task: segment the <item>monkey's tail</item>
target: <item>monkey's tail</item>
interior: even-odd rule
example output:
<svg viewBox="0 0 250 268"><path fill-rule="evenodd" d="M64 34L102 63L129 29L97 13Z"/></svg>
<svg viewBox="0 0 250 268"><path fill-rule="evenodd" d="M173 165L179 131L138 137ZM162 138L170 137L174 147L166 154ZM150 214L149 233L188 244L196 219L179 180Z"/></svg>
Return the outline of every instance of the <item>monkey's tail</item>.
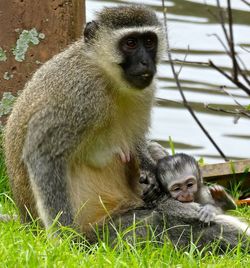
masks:
<svg viewBox="0 0 250 268"><path fill-rule="evenodd" d="M236 229L241 231L243 234L248 236L249 238L250 236L250 227L247 223L242 221L238 218L233 216L222 214L224 215L217 215L215 219L216 222L220 224L225 224L231 226Z"/></svg>

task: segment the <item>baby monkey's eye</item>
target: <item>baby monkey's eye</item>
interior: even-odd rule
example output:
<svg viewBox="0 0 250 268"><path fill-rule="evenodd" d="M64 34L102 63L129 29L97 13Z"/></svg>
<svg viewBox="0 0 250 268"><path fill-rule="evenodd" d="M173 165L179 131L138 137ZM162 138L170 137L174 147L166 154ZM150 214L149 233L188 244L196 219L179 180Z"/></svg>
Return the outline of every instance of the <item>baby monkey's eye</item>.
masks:
<svg viewBox="0 0 250 268"><path fill-rule="evenodd" d="M193 183L188 183L187 186L189 188L191 188L193 185Z"/></svg>
<svg viewBox="0 0 250 268"><path fill-rule="evenodd" d="M180 190L180 188L178 187L174 188L173 187L172 191L176 192Z"/></svg>

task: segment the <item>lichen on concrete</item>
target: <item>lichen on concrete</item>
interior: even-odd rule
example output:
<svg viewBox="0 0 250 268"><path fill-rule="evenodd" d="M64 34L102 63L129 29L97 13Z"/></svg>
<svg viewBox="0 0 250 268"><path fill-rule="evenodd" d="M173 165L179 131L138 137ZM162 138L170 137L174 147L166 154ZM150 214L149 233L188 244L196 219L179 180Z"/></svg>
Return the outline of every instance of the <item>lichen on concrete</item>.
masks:
<svg viewBox="0 0 250 268"><path fill-rule="evenodd" d="M14 96L10 93L12 92L4 92L3 95L2 100L0 102L0 117L4 115L8 115L11 111L13 107L13 105L17 97Z"/></svg>
<svg viewBox="0 0 250 268"><path fill-rule="evenodd" d="M3 76L3 77L5 80L9 80L13 78L13 74L8 73L10 72L5 72Z"/></svg>
<svg viewBox="0 0 250 268"><path fill-rule="evenodd" d="M6 61L7 59L7 57L5 52L0 46L0 61Z"/></svg>
<svg viewBox="0 0 250 268"><path fill-rule="evenodd" d="M37 45L40 43L40 39L44 39L45 37L46 36L42 33L40 33L34 28L30 30L23 30L18 39L15 47L13 50L13 55L15 56L15 60L19 62L21 62L25 60L25 55L30 45Z"/></svg>

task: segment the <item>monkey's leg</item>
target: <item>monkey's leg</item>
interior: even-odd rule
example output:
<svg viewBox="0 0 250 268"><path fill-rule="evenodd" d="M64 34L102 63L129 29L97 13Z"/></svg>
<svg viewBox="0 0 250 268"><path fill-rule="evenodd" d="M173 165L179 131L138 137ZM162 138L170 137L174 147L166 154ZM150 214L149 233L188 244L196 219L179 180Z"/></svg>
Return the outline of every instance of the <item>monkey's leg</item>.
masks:
<svg viewBox="0 0 250 268"><path fill-rule="evenodd" d="M104 218L103 220L96 223L92 225L92 232L87 233L87 238L91 243L95 243L100 240L104 241L108 243L112 246L115 246L118 240L118 237L123 239L132 243L137 241L144 242L148 239L154 239L154 241L163 241L164 232L166 232L162 218L162 214L152 208L138 207L140 208L132 207L126 210L122 210L115 212L109 217ZM105 239L109 239L106 241Z"/></svg>
<svg viewBox="0 0 250 268"><path fill-rule="evenodd" d="M55 218L61 214L58 221L63 225L67 226L73 223L72 209L68 192L68 175L67 177L68 161L67 152L74 149L73 144L76 143L77 135L63 120L59 113L52 110L41 111L34 115L29 123L26 137L23 148L23 153L22 157L25 165L26 165L30 182L38 213L45 227L48 228L53 222ZM43 125L42 129L38 126Z"/></svg>
<svg viewBox="0 0 250 268"><path fill-rule="evenodd" d="M44 157L30 154L27 160L27 166L30 177L32 190L33 190L39 215L43 222L43 223L47 229L52 223L54 219L61 213L59 218L59 222L63 225L67 226L72 225L73 221L72 210L68 196L67 190L66 175L66 167L67 165L64 160L59 157L56 160L55 158L51 159L47 156Z"/></svg>
<svg viewBox="0 0 250 268"><path fill-rule="evenodd" d="M13 198L18 209L19 210L20 218L23 223L32 221L32 219L37 219L38 217L34 197L31 191L30 186L29 180L27 179L28 177L27 171L22 162L22 165L19 165L18 169L16 169L14 174L12 174L10 181L13 197Z"/></svg>
<svg viewBox="0 0 250 268"><path fill-rule="evenodd" d="M104 230L108 231L109 240L114 245L117 238L117 233L121 234L123 239L131 241L135 241L135 236L138 241L144 241L152 238L156 241L163 242L167 236L177 248L189 248L193 242L201 250L205 248L209 250L209 244L214 243L218 246L218 250L226 251L229 247L230 250L234 248L242 241L242 249L247 248L248 235L244 235L244 229L246 226L242 228L236 224L229 222L233 219L237 222L238 218L232 217L229 219L223 218L224 215L220 215L211 225L205 225L199 221L198 214L200 205L196 203L182 203L170 198L164 198L158 202L158 206L154 208L137 208L129 210L123 213L118 214L106 219L106 230L101 224L97 230L97 233L92 233L91 240L92 242L96 242L97 238L102 238L106 236Z"/></svg>
<svg viewBox="0 0 250 268"><path fill-rule="evenodd" d="M204 225L199 219L199 213L200 205L194 202L188 203L182 203L170 198L158 203L157 211L161 212L166 223L167 231L170 240L178 247L182 248L190 245L190 242L196 243L199 249L207 248L211 243L215 243L220 250L224 251L235 248L242 241L242 248L247 248L249 237L249 231L247 231L247 225L243 223L239 225L240 221L235 217L231 217L224 215L219 215L215 217L214 221L212 221L210 225Z"/></svg>
<svg viewBox="0 0 250 268"><path fill-rule="evenodd" d="M114 210L119 212L144 204L140 197L142 190L136 176L137 168L136 162L132 159L128 164L124 165L120 160L118 156L115 156L112 162L101 168L94 168L83 163L70 169L68 174L70 178L69 187L72 204L74 208L75 221L79 227L80 231L84 233L88 232L91 224L102 221L107 216L113 214Z"/></svg>

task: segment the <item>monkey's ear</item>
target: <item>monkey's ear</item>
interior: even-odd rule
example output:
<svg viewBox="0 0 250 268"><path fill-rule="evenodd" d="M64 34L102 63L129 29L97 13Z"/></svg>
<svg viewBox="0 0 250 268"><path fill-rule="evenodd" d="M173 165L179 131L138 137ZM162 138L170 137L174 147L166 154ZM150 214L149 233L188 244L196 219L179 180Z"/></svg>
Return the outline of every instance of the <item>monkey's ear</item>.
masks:
<svg viewBox="0 0 250 268"><path fill-rule="evenodd" d="M95 37L96 33L99 28L99 26L97 22L98 21L92 21L87 23L84 29L84 39L86 43L88 42Z"/></svg>

